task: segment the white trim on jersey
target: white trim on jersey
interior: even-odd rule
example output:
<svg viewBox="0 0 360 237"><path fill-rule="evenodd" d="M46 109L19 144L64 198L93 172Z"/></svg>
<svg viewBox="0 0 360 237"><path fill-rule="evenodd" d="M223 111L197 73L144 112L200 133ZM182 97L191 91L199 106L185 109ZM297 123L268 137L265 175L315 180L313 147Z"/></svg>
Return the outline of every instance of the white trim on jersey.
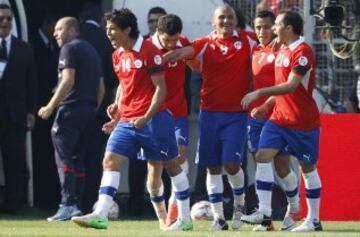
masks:
<svg viewBox="0 0 360 237"><path fill-rule="evenodd" d="M159 34L160 33L156 32L155 33L151 38L152 42L157 48L161 50L164 49L164 48L159 39ZM179 39L176 43L176 46L181 47L183 47L182 43L181 43Z"/></svg>
<svg viewBox="0 0 360 237"><path fill-rule="evenodd" d="M256 41L252 39L248 34L247 37L247 38L249 42L250 50L250 58L252 54L255 47L258 45Z"/></svg>
<svg viewBox="0 0 360 237"><path fill-rule="evenodd" d="M304 38L301 36L300 35L299 39L294 42L290 44L288 48L292 51L294 51L301 43L305 42Z"/></svg>

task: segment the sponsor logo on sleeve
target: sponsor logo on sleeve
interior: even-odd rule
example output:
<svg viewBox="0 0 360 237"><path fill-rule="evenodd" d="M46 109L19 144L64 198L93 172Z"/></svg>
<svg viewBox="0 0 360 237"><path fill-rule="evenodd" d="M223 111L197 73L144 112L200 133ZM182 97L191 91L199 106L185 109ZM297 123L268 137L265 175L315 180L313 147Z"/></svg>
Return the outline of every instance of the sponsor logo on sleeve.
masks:
<svg viewBox="0 0 360 237"><path fill-rule="evenodd" d="M299 65L304 66L306 66L308 64L308 60L307 57L303 56L299 57L298 61Z"/></svg>
<svg viewBox="0 0 360 237"><path fill-rule="evenodd" d="M139 69L140 68L142 67L142 61L138 59L134 61L134 64L135 68Z"/></svg>
<svg viewBox="0 0 360 237"><path fill-rule="evenodd" d="M162 61L162 59L160 55L155 55L154 58L154 63L157 65L161 65Z"/></svg>

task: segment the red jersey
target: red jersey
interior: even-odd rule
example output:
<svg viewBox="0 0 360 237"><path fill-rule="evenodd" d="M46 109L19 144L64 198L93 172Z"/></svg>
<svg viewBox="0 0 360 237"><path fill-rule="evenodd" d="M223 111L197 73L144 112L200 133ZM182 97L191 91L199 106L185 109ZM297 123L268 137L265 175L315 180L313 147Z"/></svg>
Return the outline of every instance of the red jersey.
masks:
<svg viewBox="0 0 360 237"><path fill-rule="evenodd" d="M272 47L272 42L270 44L264 47L259 45L254 48L252 56L252 75L254 90L261 88L274 86L275 84L274 64L276 56L276 53ZM267 96L262 96L256 100L251 103L249 107L249 112L254 108L259 106L263 104L268 98ZM272 110L264 117L269 118L272 112Z"/></svg>
<svg viewBox="0 0 360 237"><path fill-rule="evenodd" d="M290 72L302 76L301 82L294 92L284 95L276 96L276 101L273 113L270 119L280 126L296 130L311 130L319 127L319 112L312 96L313 89L315 85L315 58L311 48L308 44L305 43L301 36L300 39L294 42L288 47L282 47L279 52L275 60L275 76L276 84L285 83L288 79Z"/></svg>
<svg viewBox="0 0 360 237"><path fill-rule="evenodd" d="M175 118L189 115L188 114L187 101L186 101L184 89L186 64L185 60L180 60L172 64L169 62L164 64L165 72L165 77L167 89L166 107L170 110ZM158 37L158 33L156 33L149 39L164 55L168 50L163 47L160 42ZM188 39L182 36L180 36L178 41L175 47L179 48L190 45L190 43Z"/></svg>
<svg viewBox="0 0 360 237"><path fill-rule="evenodd" d="M212 33L208 37L195 40L192 44L195 50L195 54L200 63L203 82L201 92L201 111L234 112L243 111L240 101L249 91L249 76L251 65L251 61L250 57L252 46L255 45L255 41L248 37L247 33L243 31L237 32L235 30L231 39L222 39L217 37Z"/></svg>
<svg viewBox="0 0 360 237"><path fill-rule="evenodd" d="M152 82L151 75L159 74L163 74L163 60L160 52L151 42L143 40L142 36L139 36L133 48L129 50L122 48L117 49L113 54L113 64L114 70L122 86L123 91L121 101L121 108L120 119L122 121L128 121L133 118L145 115L151 103L155 88Z"/></svg>

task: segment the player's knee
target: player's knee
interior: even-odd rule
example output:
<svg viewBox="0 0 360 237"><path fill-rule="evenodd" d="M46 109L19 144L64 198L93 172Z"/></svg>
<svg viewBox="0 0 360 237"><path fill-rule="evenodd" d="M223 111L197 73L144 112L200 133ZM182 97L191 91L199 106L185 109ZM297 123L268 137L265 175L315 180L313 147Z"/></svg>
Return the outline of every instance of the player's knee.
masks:
<svg viewBox="0 0 360 237"><path fill-rule="evenodd" d="M260 150L255 154L255 161L258 163L266 163L271 162L271 161L273 157L271 155L264 151Z"/></svg>
<svg viewBox="0 0 360 237"><path fill-rule="evenodd" d="M238 163L226 163L225 162L224 167L226 171L229 175L233 175L237 174L238 170L239 172L240 166Z"/></svg>
<svg viewBox="0 0 360 237"><path fill-rule="evenodd" d="M310 164L306 164L302 162L299 162L300 164L301 169L302 173L308 173L314 171L316 169L316 165Z"/></svg>
<svg viewBox="0 0 360 237"><path fill-rule="evenodd" d="M106 170L119 170L120 168L120 161L117 160L110 156L105 156L102 163L103 165L103 169Z"/></svg>
<svg viewBox="0 0 360 237"><path fill-rule="evenodd" d="M172 159L168 161L164 162L164 165L165 169L169 175L169 176L173 177L177 175L182 171L178 161L177 162L177 158L173 158L175 159Z"/></svg>
<svg viewBox="0 0 360 237"><path fill-rule="evenodd" d="M288 167L276 167L276 172L280 178L283 178L287 176L290 172L290 168Z"/></svg>

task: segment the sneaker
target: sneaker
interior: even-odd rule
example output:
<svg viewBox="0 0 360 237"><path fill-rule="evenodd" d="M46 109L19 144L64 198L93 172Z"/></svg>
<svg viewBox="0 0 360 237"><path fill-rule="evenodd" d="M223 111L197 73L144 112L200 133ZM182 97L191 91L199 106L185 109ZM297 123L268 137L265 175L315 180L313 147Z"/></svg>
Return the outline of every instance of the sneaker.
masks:
<svg viewBox="0 0 360 237"><path fill-rule="evenodd" d="M253 231L260 231L258 232L265 231L274 231L275 229L273 224L271 220L265 220L260 224L258 225L253 228Z"/></svg>
<svg viewBox="0 0 360 237"><path fill-rule="evenodd" d="M107 229L108 225L108 219L100 216L99 215L94 213L90 213L90 214L85 215L71 218L71 221L78 225L82 227L88 227L98 229Z"/></svg>
<svg viewBox="0 0 360 237"><path fill-rule="evenodd" d="M236 206L235 208L234 206L232 221L232 229L235 230L239 229L242 226L243 222L241 220L241 216L242 216L244 212L243 213L244 207L242 206Z"/></svg>
<svg viewBox="0 0 360 237"><path fill-rule="evenodd" d="M322 231L323 229L320 221L316 220L305 220L301 225L291 230L291 232L301 232L318 231Z"/></svg>
<svg viewBox="0 0 360 237"><path fill-rule="evenodd" d="M188 231L193 230L193 225L191 221L189 220L187 221L179 219L176 222L167 228L166 227L166 231Z"/></svg>
<svg viewBox="0 0 360 237"><path fill-rule="evenodd" d="M280 230L284 231L287 230L292 230L290 229L294 228L296 221L301 220L301 218L302 216L300 211L295 213L290 213L289 209L286 213L284 218L281 224L280 225Z"/></svg>
<svg viewBox="0 0 360 237"><path fill-rule="evenodd" d="M161 220L163 219L159 220L159 226L160 230L165 231L167 229L168 225L166 224L166 220Z"/></svg>
<svg viewBox="0 0 360 237"><path fill-rule="evenodd" d="M170 204L168 208L168 214L166 220L166 225L169 226L170 226L177 221L178 213L178 211L177 204Z"/></svg>
<svg viewBox="0 0 360 237"><path fill-rule="evenodd" d="M73 217L82 215L82 213L80 209L75 205L69 206L64 205L60 205L58 210L55 215L52 216L47 218L47 221L51 222L52 221L64 221L69 220Z"/></svg>
<svg viewBox="0 0 360 237"><path fill-rule="evenodd" d="M261 224L265 221L267 221L271 220L271 218L263 214L258 211L255 212L249 215L242 215L241 217L241 221L242 221L249 224Z"/></svg>
<svg viewBox="0 0 360 237"><path fill-rule="evenodd" d="M216 231L227 230L229 229L228 225L224 219L215 219L210 228L211 231Z"/></svg>

